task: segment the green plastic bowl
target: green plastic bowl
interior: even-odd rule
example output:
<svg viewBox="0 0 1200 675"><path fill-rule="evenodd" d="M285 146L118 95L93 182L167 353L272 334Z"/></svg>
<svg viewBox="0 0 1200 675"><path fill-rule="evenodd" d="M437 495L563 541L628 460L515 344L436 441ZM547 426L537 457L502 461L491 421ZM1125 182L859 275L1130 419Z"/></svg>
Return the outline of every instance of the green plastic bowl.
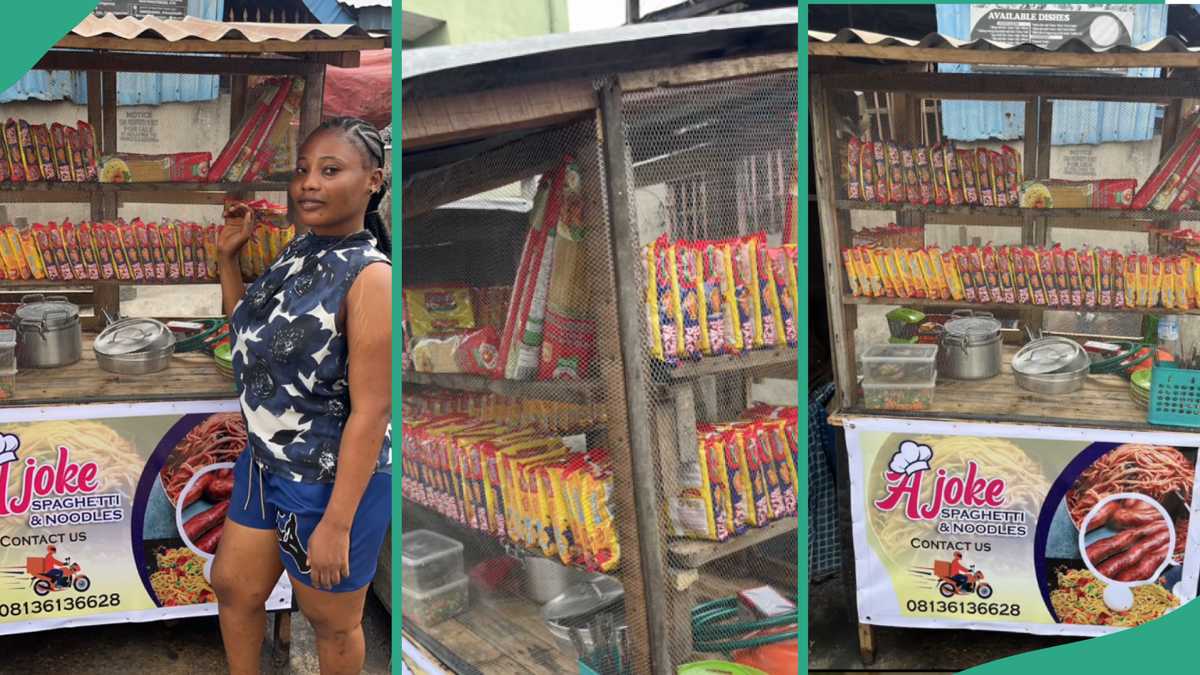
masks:
<svg viewBox="0 0 1200 675"><path fill-rule="evenodd" d="M1134 387L1148 394L1151 387L1151 369L1144 369L1131 374L1131 382Z"/></svg>
<svg viewBox="0 0 1200 675"><path fill-rule="evenodd" d="M231 347L227 342L217 347L213 352L215 360L224 365L228 366L232 366L232 358Z"/></svg>
<svg viewBox="0 0 1200 675"><path fill-rule="evenodd" d="M724 661L710 660L680 665L677 671L678 675L769 675L763 671L752 667Z"/></svg>

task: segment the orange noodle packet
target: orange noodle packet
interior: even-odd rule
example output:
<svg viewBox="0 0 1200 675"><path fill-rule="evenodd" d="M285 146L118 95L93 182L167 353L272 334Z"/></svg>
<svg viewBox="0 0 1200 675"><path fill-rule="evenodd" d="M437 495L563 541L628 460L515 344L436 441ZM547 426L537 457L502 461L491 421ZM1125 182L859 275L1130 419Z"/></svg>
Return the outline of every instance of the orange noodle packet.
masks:
<svg viewBox="0 0 1200 675"><path fill-rule="evenodd" d="M868 143L865 147L870 147L874 164L875 196L875 202L882 204L888 203L890 196L888 163L886 157L886 148L884 142L879 141L872 143Z"/></svg>
<svg viewBox="0 0 1200 675"><path fill-rule="evenodd" d="M41 167L37 151L36 144L32 129L24 119L17 119L17 128L20 150L23 160L26 180L30 182L38 182L44 179L41 172Z"/></svg>
<svg viewBox="0 0 1200 675"><path fill-rule="evenodd" d="M940 206L949 204L949 193L946 176L945 158L942 144L935 144L928 152L931 175L930 179L934 197L934 203Z"/></svg>
<svg viewBox="0 0 1200 675"><path fill-rule="evenodd" d="M903 203L905 199L905 185L903 168L900 149L894 142L887 142L885 145L888 168L889 202L894 203Z"/></svg>
<svg viewBox="0 0 1200 675"><path fill-rule="evenodd" d="M76 227L76 234L84 264L87 278L91 280L101 280L101 276L94 232L95 224L83 222Z"/></svg>
<svg viewBox="0 0 1200 675"><path fill-rule="evenodd" d="M915 163L918 182L919 194L919 203L923 205L927 205L933 202L934 198L932 181L933 177L932 170L930 166L929 151L927 147L917 147L913 152L913 159Z"/></svg>
<svg viewBox="0 0 1200 675"><path fill-rule="evenodd" d="M976 170L975 153L970 150L957 150L956 154L958 163L962 176L962 186L964 201L967 205L979 205L981 202L979 181Z"/></svg>
<svg viewBox="0 0 1200 675"><path fill-rule="evenodd" d="M990 150L988 154L990 175L992 179L994 198L998 207L1004 207L1008 206L1008 191L1003 159L1001 154Z"/></svg>
<svg viewBox="0 0 1200 675"><path fill-rule="evenodd" d="M913 155L913 150L906 146L901 148L900 152L903 171L906 200L909 204L920 204L920 197L917 172Z"/></svg>
<svg viewBox="0 0 1200 675"><path fill-rule="evenodd" d="M45 225L36 222L31 229L32 237L40 259L44 264L45 273L48 280L54 281L63 280L54 248L50 242L48 233Z"/></svg>
<svg viewBox="0 0 1200 675"><path fill-rule="evenodd" d="M702 353L703 334L706 330L706 318L702 304L704 300L700 272L702 268L699 251L689 242L680 240L673 245L672 276L672 287L673 299L679 314L677 324L681 326L683 348L679 355L686 359L698 359Z"/></svg>
<svg viewBox="0 0 1200 675"><path fill-rule="evenodd" d="M9 117L3 127L4 143L6 148L9 166L9 179L14 183L27 182L28 178L20 138L19 126L16 119Z"/></svg>
<svg viewBox="0 0 1200 675"><path fill-rule="evenodd" d="M955 206L965 204L963 172L961 168L959 154L952 142L947 142L943 147L942 152L945 168L945 180L947 189L949 204Z"/></svg>
<svg viewBox="0 0 1200 675"><path fill-rule="evenodd" d="M849 140L846 155L846 162L844 166L844 173L847 199L856 200L862 199L862 191L860 187L860 175L859 164L861 160L861 145L858 139L852 136Z"/></svg>
<svg viewBox="0 0 1200 675"><path fill-rule="evenodd" d="M88 278L87 273L77 232L77 227L68 220L61 224L60 229L64 247L75 279L83 280Z"/></svg>
<svg viewBox="0 0 1200 675"><path fill-rule="evenodd" d="M1096 261L1093 251L1085 246L1078 254L1078 258L1084 306L1095 307L1097 302Z"/></svg>
<svg viewBox="0 0 1200 675"><path fill-rule="evenodd" d="M39 280L48 279L48 268L54 265L52 260L46 261L42 256L35 241L32 228L26 228L22 230L14 230L18 235L21 248L33 279Z"/></svg>
<svg viewBox="0 0 1200 675"><path fill-rule="evenodd" d="M987 207L996 206L995 195L993 187L989 155L987 149L979 148L972 155L974 166L975 177L980 195L980 205Z"/></svg>
<svg viewBox="0 0 1200 675"><path fill-rule="evenodd" d="M704 312L706 321L702 346L706 354L717 355L740 351L742 347L742 340L736 316L734 288L727 249L716 242L706 241L698 244L701 260L701 268Z"/></svg>
<svg viewBox="0 0 1200 675"><path fill-rule="evenodd" d="M865 201L872 202L876 201L876 181L873 148L871 142L864 142L855 154L852 150L851 155L857 158L853 165L849 169L855 171L854 178L849 182L853 184L857 179L860 197Z"/></svg>

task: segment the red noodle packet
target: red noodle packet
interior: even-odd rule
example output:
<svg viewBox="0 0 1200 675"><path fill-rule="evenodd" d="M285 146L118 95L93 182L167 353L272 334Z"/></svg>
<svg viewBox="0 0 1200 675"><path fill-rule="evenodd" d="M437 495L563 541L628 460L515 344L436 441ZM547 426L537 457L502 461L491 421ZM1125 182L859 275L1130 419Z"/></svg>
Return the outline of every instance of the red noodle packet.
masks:
<svg viewBox="0 0 1200 675"><path fill-rule="evenodd" d="M126 280L130 278L127 267L125 266L123 252L118 259L117 252L120 248L119 235L114 224L106 222L102 224L98 223L94 224L92 229L93 239L96 246L101 280ZM120 265L116 262L120 260Z"/></svg>
<svg viewBox="0 0 1200 675"><path fill-rule="evenodd" d="M17 119L17 127L20 149L20 153L23 158L26 180L30 182L38 182L43 180L34 136L30 126L24 119Z"/></svg>
<svg viewBox="0 0 1200 675"><path fill-rule="evenodd" d="M15 183L27 182L27 178L20 141L18 121L10 117L4 125L3 129L5 146L6 146L9 170L8 175L10 180Z"/></svg>
<svg viewBox="0 0 1200 675"><path fill-rule="evenodd" d="M894 142L887 142L885 146L888 164L889 198L890 203L905 203L905 182L900 150Z"/></svg>
<svg viewBox="0 0 1200 675"><path fill-rule="evenodd" d="M1083 291L1081 281L1081 266L1078 257L1078 252L1074 249L1070 249L1065 252L1065 257L1067 281L1070 289L1070 298L1071 304L1075 307L1079 307L1083 306Z"/></svg>
<svg viewBox="0 0 1200 675"><path fill-rule="evenodd" d="M138 257L141 263L143 272L143 277L147 280L156 280L156 272L147 228L144 222L139 218L134 218L132 225L137 245Z"/></svg>
<svg viewBox="0 0 1200 675"><path fill-rule="evenodd" d="M859 182L860 178L859 164L861 156L861 146L859 140L852 136L849 140L846 155L846 161L844 169L847 198L851 200L858 200L862 198L862 193Z"/></svg>
<svg viewBox="0 0 1200 675"><path fill-rule="evenodd" d="M55 255L54 248L50 241L49 234L46 226L40 223L35 223L32 227L33 240L43 261L47 280L54 281L62 280L61 272Z"/></svg>
<svg viewBox="0 0 1200 675"><path fill-rule="evenodd" d="M74 127L64 126L63 131L67 146L68 157L70 162L73 182L87 182L87 171L84 165L84 158L79 133Z"/></svg>
<svg viewBox="0 0 1200 675"><path fill-rule="evenodd" d="M972 272L972 262L966 247L958 246L952 247L952 252L963 288L964 295L967 302L977 302L977 294L975 288L975 278Z"/></svg>
<svg viewBox="0 0 1200 675"><path fill-rule="evenodd" d="M927 205L931 203L934 199L932 181L933 175L930 167L929 150L925 147L919 147L914 150L913 155L916 166L918 181L920 204Z"/></svg>
<svg viewBox="0 0 1200 675"><path fill-rule="evenodd" d="M1096 259L1092 250L1085 246L1078 254L1078 258L1080 270L1080 276L1082 284L1084 305L1088 307L1096 307L1097 301Z"/></svg>
<svg viewBox="0 0 1200 675"><path fill-rule="evenodd" d="M66 137L64 132L66 127L59 123L53 123L50 128L50 138L54 160L54 164L58 174L58 180L62 182L74 182L69 150Z"/></svg>
<svg viewBox="0 0 1200 675"><path fill-rule="evenodd" d="M92 280L100 280L101 278L97 253L93 232L93 225L85 221L76 226L76 234L86 273L86 278Z"/></svg>
<svg viewBox="0 0 1200 675"><path fill-rule="evenodd" d="M994 199L998 207L1004 207L1008 206L1008 192L1005 168L1002 154L992 151L988 151L989 165L992 179Z"/></svg>
<svg viewBox="0 0 1200 675"><path fill-rule="evenodd" d="M943 144L937 144L928 152L931 169L931 183L934 195L934 203L939 206L948 204L950 200L950 194L948 189L944 148Z"/></svg>
<svg viewBox="0 0 1200 675"><path fill-rule="evenodd" d="M1020 154L1016 152L1014 148L1004 144L1002 151L1006 176L1006 183L1008 190L1008 202L1010 206L1016 207L1020 205L1019 198L1019 187L1023 177L1022 172Z"/></svg>
<svg viewBox="0 0 1200 675"><path fill-rule="evenodd" d="M996 206L995 194L993 189L993 185L990 164L990 157L987 150L983 148L978 148L973 155L975 170L975 177L980 195L980 205L987 207Z"/></svg>
<svg viewBox="0 0 1200 675"><path fill-rule="evenodd" d="M1004 302L1004 294L1000 282L1000 272L996 257L995 250L991 245L983 246L981 253L982 257L982 267L992 302Z"/></svg>
<svg viewBox="0 0 1200 675"><path fill-rule="evenodd" d="M1113 307L1113 259L1110 251L1098 248L1095 252L1099 274L1099 292L1098 301L1100 306L1105 307Z"/></svg>
<svg viewBox="0 0 1200 675"><path fill-rule="evenodd" d="M47 125L30 125L30 131L36 152L38 166L44 181L53 182L58 182L58 173L55 165L51 137Z"/></svg>
<svg viewBox="0 0 1200 675"><path fill-rule="evenodd" d="M980 204L980 196L975 167L975 154L970 150L955 150L957 167L961 173L963 196L964 203L974 206ZM953 185L953 177L950 181Z"/></svg>
<svg viewBox="0 0 1200 675"><path fill-rule="evenodd" d="M73 225L70 221L65 221L60 227L64 247L75 279L83 280L88 278L77 233L77 226Z"/></svg>
<svg viewBox="0 0 1200 675"><path fill-rule="evenodd" d="M876 188L875 169L872 143L868 142L862 144L859 150L859 162L853 168L859 170L849 184L854 185L856 179L861 187L861 199L870 202L876 201Z"/></svg>
<svg viewBox="0 0 1200 675"><path fill-rule="evenodd" d="M129 271L134 281L141 281L146 278L138 245L138 239L133 225L119 222L117 228L120 238L120 242Z"/></svg>
<svg viewBox="0 0 1200 675"><path fill-rule="evenodd" d="M912 149L908 147L904 147L900 150L904 181L906 201L910 204L920 204L920 194L917 173Z"/></svg>
<svg viewBox="0 0 1200 675"><path fill-rule="evenodd" d="M884 141L877 141L872 144L868 143L865 147L870 146L874 162L875 196L875 201L882 204L887 203L890 198L888 165L886 157L886 149Z"/></svg>
<svg viewBox="0 0 1200 675"><path fill-rule="evenodd" d="M1117 308L1124 308L1126 305L1127 296L1125 272L1126 267L1125 262L1125 257L1119 252L1114 250L1109 252L1113 273L1113 290L1112 307Z"/></svg>
<svg viewBox="0 0 1200 675"><path fill-rule="evenodd" d="M1030 298L1033 304L1043 306L1047 304L1045 288L1042 279L1039 268L1036 250L1031 247L1024 247L1021 252L1021 256L1028 281Z"/></svg>
<svg viewBox="0 0 1200 675"><path fill-rule="evenodd" d="M167 281L167 266L164 252L162 239L160 233L160 227L151 222L146 225L146 231L149 242L149 247L151 259L153 264L154 278L160 281Z"/></svg>
<svg viewBox="0 0 1200 675"><path fill-rule="evenodd" d="M178 221L168 223L164 222L159 227L159 233L164 259L166 278L171 281L179 281L182 275L182 270L180 258L180 251L179 236L182 224Z"/></svg>

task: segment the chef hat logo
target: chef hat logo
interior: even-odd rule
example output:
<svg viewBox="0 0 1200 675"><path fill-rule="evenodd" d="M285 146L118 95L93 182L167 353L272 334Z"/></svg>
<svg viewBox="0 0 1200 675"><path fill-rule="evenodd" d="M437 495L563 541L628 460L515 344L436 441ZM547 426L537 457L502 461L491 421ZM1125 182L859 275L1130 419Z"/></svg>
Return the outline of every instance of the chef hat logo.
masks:
<svg viewBox="0 0 1200 675"><path fill-rule="evenodd" d="M919 444L913 441L905 441L900 444L899 449L893 456L889 464L889 470L894 473L899 474L911 475L917 472L930 469L929 463L933 453L929 446Z"/></svg>
<svg viewBox="0 0 1200 675"><path fill-rule="evenodd" d="M6 464L17 460L16 452L20 445L20 441L18 437L14 435L0 433L0 465Z"/></svg>

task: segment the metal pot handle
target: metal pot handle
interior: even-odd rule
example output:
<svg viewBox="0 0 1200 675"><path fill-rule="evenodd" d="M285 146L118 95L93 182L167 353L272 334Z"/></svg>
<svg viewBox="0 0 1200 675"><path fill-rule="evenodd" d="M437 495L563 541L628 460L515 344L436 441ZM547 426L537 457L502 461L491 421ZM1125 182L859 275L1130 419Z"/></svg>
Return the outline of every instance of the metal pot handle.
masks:
<svg viewBox="0 0 1200 675"><path fill-rule="evenodd" d="M33 294L27 294L22 296L20 301L22 305L27 304L34 302L39 302L45 300L45 295L42 293L35 293Z"/></svg>
<svg viewBox="0 0 1200 675"><path fill-rule="evenodd" d="M45 301L47 302L60 303L58 302L70 304L69 300L66 296L60 295L45 295Z"/></svg>
<svg viewBox="0 0 1200 675"><path fill-rule="evenodd" d="M959 308L951 311L951 316L960 317L972 317L978 315L974 310L965 308Z"/></svg>

